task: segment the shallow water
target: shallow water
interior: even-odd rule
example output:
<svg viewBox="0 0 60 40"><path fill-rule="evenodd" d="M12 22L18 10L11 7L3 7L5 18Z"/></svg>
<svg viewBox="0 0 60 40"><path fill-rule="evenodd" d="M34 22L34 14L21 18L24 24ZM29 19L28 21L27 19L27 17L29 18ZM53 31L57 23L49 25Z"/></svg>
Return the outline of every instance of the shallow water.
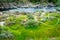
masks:
<svg viewBox="0 0 60 40"><path fill-rule="evenodd" d="M42 11L46 12L49 11L56 11L56 9L52 8L54 9L50 8L49 10L45 8L16 8L18 9L13 9L9 11L14 11L25 12L31 12Z"/></svg>
<svg viewBox="0 0 60 40"><path fill-rule="evenodd" d="M10 10L8 11L14 12L12 11L24 12L33 12L31 13L38 11L50 12L51 10L52 12L57 10L54 8L49 8L43 7L45 8L19 8Z"/></svg>
<svg viewBox="0 0 60 40"><path fill-rule="evenodd" d="M25 12L34 12L40 9L37 8L16 8L18 9L13 9L8 11L14 11Z"/></svg>

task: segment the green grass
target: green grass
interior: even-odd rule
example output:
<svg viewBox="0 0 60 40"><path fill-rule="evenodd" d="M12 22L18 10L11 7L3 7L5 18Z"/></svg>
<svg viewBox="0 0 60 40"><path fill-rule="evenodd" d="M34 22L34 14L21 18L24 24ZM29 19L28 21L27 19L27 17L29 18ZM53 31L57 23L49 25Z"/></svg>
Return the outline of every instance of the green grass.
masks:
<svg viewBox="0 0 60 40"><path fill-rule="evenodd" d="M9 31L10 32L15 36L15 40L60 40L60 20L58 22L58 18L59 20L60 18L60 14L56 13L49 13L49 18L51 16L55 17L52 19L48 18L45 22L38 21L40 25L39 25L35 28L34 29L35 25L33 28L28 28L26 29L24 25L21 25L21 22L26 19L30 20L30 18L28 19L27 15L22 15L21 17L17 18L16 19L14 22L17 22L13 25L9 25L4 28L4 29ZM47 15L48 14L44 15L47 16ZM32 20L34 20L33 18ZM33 25L33 24L32 23L32 25Z"/></svg>

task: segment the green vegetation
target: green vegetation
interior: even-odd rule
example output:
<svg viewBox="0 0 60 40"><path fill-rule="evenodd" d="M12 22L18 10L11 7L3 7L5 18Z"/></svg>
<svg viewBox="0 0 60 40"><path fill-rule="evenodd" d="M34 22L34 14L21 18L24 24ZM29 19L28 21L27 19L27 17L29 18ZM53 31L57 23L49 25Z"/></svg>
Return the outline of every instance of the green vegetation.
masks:
<svg viewBox="0 0 60 40"><path fill-rule="evenodd" d="M36 11L36 13L24 13L24 12L20 13L18 11L13 13L11 12L12 13L4 12L4 14L3 14L2 13L0 14L0 22L6 22L3 24L4 26L1 26L2 24L0 23L0 40L60 40L60 12L52 12L52 13L51 12L50 13L48 12L47 13L43 13L43 12L38 12L38 10ZM28 5L28 7L30 7L30 5L33 5L31 6L32 8L33 6L40 7L40 4L41 4L41 6L45 6L45 5L48 6L50 3L55 4L53 6L55 5L55 6L60 6L60 0L0 0L0 8L4 9L3 8L7 8L7 9L11 7L11 8L14 8L16 5L17 7L24 6ZM57 10L60 10L59 8L56 8ZM4 15L4 14L6 14ZM2 16L3 15L3 16Z"/></svg>
<svg viewBox="0 0 60 40"><path fill-rule="evenodd" d="M26 4L27 3L38 3L39 4L44 3L48 4L46 3L51 3L51 2L55 4L56 6L60 6L59 3L60 5L60 0L0 0L0 5L5 5L2 3L9 3L7 4L12 3L14 2L19 4L20 3Z"/></svg>
<svg viewBox="0 0 60 40"><path fill-rule="evenodd" d="M2 34L5 34L5 32L9 33L7 35L10 35L11 32L12 37L11 36L8 37L8 36L6 38L8 38L6 40L8 39L8 40L13 39L13 40L60 40L60 13L46 13L44 15L42 13L39 13L40 15L38 15L37 13L32 14L32 15L31 14L22 14L19 17L16 17L16 16L9 16L8 19L6 20L5 26L3 28L0 28L0 34L2 33ZM1 40L5 40L4 38L3 39L2 38L0 38ZM3 31L1 31L1 29L3 29ZM2 37L5 37L6 35L5 36L2 36ZM31 16L28 16L28 15L31 15ZM10 39L9 39L9 37L11 37ZM42 17L41 15L43 15ZM0 37L1 37L1 34ZM4 31L6 31L4 32Z"/></svg>

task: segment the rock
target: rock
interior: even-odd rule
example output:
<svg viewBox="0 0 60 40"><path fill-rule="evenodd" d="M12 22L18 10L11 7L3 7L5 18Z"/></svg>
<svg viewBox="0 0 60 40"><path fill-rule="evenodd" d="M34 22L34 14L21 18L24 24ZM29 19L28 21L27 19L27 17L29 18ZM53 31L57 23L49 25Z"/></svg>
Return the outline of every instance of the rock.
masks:
<svg viewBox="0 0 60 40"><path fill-rule="evenodd" d="M4 13L0 12L0 16Z"/></svg>
<svg viewBox="0 0 60 40"><path fill-rule="evenodd" d="M0 26L4 26L5 22L0 22Z"/></svg>

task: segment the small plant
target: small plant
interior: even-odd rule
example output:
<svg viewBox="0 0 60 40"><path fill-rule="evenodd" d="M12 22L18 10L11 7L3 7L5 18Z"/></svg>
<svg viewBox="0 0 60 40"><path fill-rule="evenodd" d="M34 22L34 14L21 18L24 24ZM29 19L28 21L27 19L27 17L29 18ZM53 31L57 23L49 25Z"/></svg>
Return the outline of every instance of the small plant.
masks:
<svg viewBox="0 0 60 40"><path fill-rule="evenodd" d="M0 39L3 40L14 40L14 35L11 33L7 31L3 28L0 26Z"/></svg>
<svg viewBox="0 0 60 40"><path fill-rule="evenodd" d="M39 24L39 23L34 20L30 20L32 19L29 20L24 23L26 24L22 24L26 27L24 28L32 28L30 29L38 28Z"/></svg>
<svg viewBox="0 0 60 40"><path fill-rule="evenodd" d="M15 20L16 22L15 16L9 16L6 20L5 22L7 23L4 24L10 26L15 24L16 23Z"/></svg>
<svg viewBox="0 0 60 40"><path fill-rule="evenodd" d="M30 19L34 19L33 15L31 14L27 14L29 20Z"/></svg>
<svg viewBox="0 0 60 40"><path fill-rule="evenodd" d="M10 33L6 31L6 32L1 33L0 35L0 39L3 40L8 40L6 39L10 40L14 40L14 36Z"/></svg>

